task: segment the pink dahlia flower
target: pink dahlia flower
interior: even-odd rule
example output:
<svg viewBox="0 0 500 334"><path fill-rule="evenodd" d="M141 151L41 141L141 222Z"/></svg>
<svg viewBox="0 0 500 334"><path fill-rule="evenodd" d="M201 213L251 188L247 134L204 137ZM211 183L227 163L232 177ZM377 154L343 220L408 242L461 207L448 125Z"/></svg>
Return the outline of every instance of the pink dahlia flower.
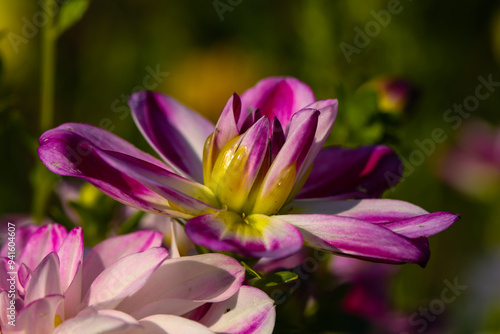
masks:
<svg viewBox="0 0 500 334"><path fill-rule="evenodd" d="M167 250L161 247L162 234L152 231L141 231L126 235L110 238L95 246L84 259L83 237L81 228L77 227L68 232L60 225L53 224L35 228L20 228L18 234L23 236L23 243L15 245L20 252L13 266L8 261L8 246L3 247L1 253L3 264L0 268L0 306L4 311L14 304L16 312L0 312L0 329L2 333L24 333L28 334L121 333L130 334L153 333L271 333L274 326L275 313L272 299L258 289L241 285L244 278L244 268L233 258L220 254L207 254L188 257L169 258Z"/></svg>

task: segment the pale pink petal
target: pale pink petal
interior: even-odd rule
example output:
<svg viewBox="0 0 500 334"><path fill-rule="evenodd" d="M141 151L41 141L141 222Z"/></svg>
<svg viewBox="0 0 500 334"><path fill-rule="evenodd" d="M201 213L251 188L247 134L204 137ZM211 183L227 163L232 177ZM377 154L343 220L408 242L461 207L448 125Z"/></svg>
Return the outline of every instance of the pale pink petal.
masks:
<svg viewBox="0 0 500 334"><path fill-rule="evenodd" d="M176 231L178 227L176 222L171 220L170 227L171 238L169 250L170 258L176 258L180 257L180 254L177 243L177 231Z"/></svg>
<svg viewBox="0 0 500 334"><path fill-rule="evenodd" d="M17 272L18 281L16 282L17 284L18 292L20 296L24 296L25 294L25 290L32 276L33 272L32 270L27 267L23 262L19 267L18 271Z"/></svg>
<svg viewBox="0 0 500 334"><path fill-rule="evenodd" d="M83 276L82 295L85 295L96 277L106 268L119 259L128 255L142 252L148 249L161 246L163 238L162 234L156 231L150 230L139 231L125 235L108 238L94 247L86 257L83 264Z"/></svg>
<svg viewBox="0 0 500 334"><path fill-rule="evenodd" d="M46 255L52 252L57 252L62 244L68 232L64 227L58 224L50 224L41 227L33 234L26 244L20 256L16 261L19 263L24 263L32 270L34 270Z"/></svg>
<svg viewBox="0 0 500 334"><path fill-rule="evenodd" d="M53 333L55 322L56 311L60 303L65 298L61 295L49 295L35 301L27 305L17 314L16 318L15 327L8 326L2 327L2 333L14 333L37 334L48 334Z"/></svg>
<svg viewBox="0 0 500 334"><path fill-rule="evenodd" d="M200 302L215 302L227 299L237 291L243 282L245 270L241 264L233 258L220 254L204 254L194 256L171 259L164 262L151 276L144 286L120 304L117 308L125 312L131 312L153 302L167 298L182 299Z"/></svg>
<svg viewBox="0 0 500 334"><path fill-rule="evenodd" d="M10 276L9 272L17 272L18 270L18 266L14 266L12 269L9 264L10 259L6 257L2 257L4 258L1 258L0 273L0 290L9 290L9 286L10 286L9 282L7 280ZM15 280L18 281L18 279Z"/></svg>
<svg viewBox="0 0 500 334"><path fill-rule="evenodd" d="M7 323L13 318L9 318L10 313L13 312L11 316L11 317L15 317L16 316L15 312L15 304L11 304L11 300L8 296L9 292L7 290L3 290L1 291L0 292L0 310L2 310L2 312L0 312L0 327L8 326L7 325Z"/></svg>
<svg viewBox="0 0 500 334"><path fill-rule="evenodd" d="M83 252L84 248L82 227L76 227L69 232L63 243L57 252L60 262L60 274L62 291L65 292L73 280L79 267L83 260Z"/></svg>
<svg viewBox="0 0 500 334"><path fill-rule="evenodd" d="M242 286L238 293L225 301L212 304L207 312L199 322L205 325L217 333L238 334L244 334L248 333L259 334L271 334L274 328L276 315L275 311L274 302L267 294L257 288L246 286Z"/></svg>
<svg viewBox="0 0 500 334"><path fill-rule="evenodd" d="M26 288L25 304L29 304L35 300L44 298L49 295L62 295L61 280L59 270L60 266L58 257L56 253L52 252L45 257L33 273Z"/></svg>
<svg viewBox="0 0 500 334"><path fill-rule="evenodd" d="M82 303L82 307L91 306L96 309L112 309L128 296L133 294L142 287L151 275L166 258L168 254L167 250L163 248L153 248L140 253L129 255L118 260L104 270L94 281L91 285Z"/></svg>
<svg viewBox="0 0 500 334"><path fill-rule="evenodd" d="M161 314L150 316L140 320L139 322L143 329L139 329L128 331L123 334L215 334L214 332L197 322L184 318L178 316Z"/></svg>
<svg viewBox="0 0 500 334"><path fill-rule="evenodd" d="M172 298L166 298L162 299L159 299L152 302L139 308L136 307L135 309L129 311L129 314L135 318L138 319L157 314L165 314L176 315L181 316L199 307L205 303L203 302L198 302L186 299ZM116 309L121 310L127 308L124 302L124 306L118 305Z"/></svg>
<svg viewBox="0 0 500 334"><path fill-rule="evenodd" d="M78 267L77 271L74 276L74 278L70 285L67 289L64 294L65 298L63 304L64 302L64 310L65 318L73 317L77 314L80 309L80 305L82 298L82 263Z"/></svg>
<svg viewBox="0 0 500 334"><path fill-rule="evenodd" d="M140 328L139 323L134 318L127 314L113 310L100 310L93 313L78 316L65 321L55 329L54 334L75 334L79 333L92 334L108 334L124 333L135 328Z"/></svg>

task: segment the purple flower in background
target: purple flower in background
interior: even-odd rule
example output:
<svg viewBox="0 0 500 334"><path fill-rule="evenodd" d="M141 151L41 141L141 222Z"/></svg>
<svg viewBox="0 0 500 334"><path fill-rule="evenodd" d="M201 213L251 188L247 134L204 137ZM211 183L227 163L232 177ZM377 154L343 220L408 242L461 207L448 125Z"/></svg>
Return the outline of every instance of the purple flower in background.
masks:
<svg viewBox="0 0 500 334"><path fill-rule="evenodd" d="M483 121L475 120L465 124L459 136L458 143L447 152L442 162L440 170L440 175L443 180L456 189L470 196L485 199L494 197L500 189L500 129L492 127Z"/></svg>
<svg viewBox="0 0 500 334"><path fill-rule="evenodd" d="M376 91L378 107L381 111L391 113L399 113L408 112L413 105L417 97L417 91L414 85L407 79L395 77L382 77L371 80L362 87Z"/></svg>
<svg viewBox="0 0 500 334"><path fill-rule="evenodd" d="M40 139L39 155L46 166L55 173L84 178L110 196L126 204L148 212L184 219L187 234L196 243L218 251L230 251L249 257L283 257L297 252L303 244L330 252L366 259L391 263L413 262L424 266L429 258L428 237L445 229L458 219L458 215L445 212L430 213L412 204L395 200L368 198L380 196L389 186L384 177L385 172L397 173L402 163L390 148L380 145L349 149L337 147L322 147L333 126L337 111L337 100L316 100L312 91L307 85L293 78L266 78L240 96L234 94L228 101L215 125L169 96L151 92L140 92L133 95L130 104L135 121L146 139L162 158L163 162L139 150L129 143L110 133L86 124L67 123L44 133Z"/></svg>
<svg viewBox="0 0 500 334"><path fill-rule="evenodd" d="M126 235L110 238L96 245L83 260L83 236L80 226L68 232L57 223L40 227L31 226L21 227L18 231L23 243L18 244L20 254L17 258L15 300L16 311L15 326L10 326L6 311L0 314L1 333L47 334L52 333L124 333L128 334L153 333L188 333L271 333L274 326L275 312L272 300L263 292L253 287L241 286L244 278L244 269L236 260L221 254L207 254L188 257L168 258L169 254L165 248L160 247L162 239L161 233L150 231L141 231ZM11 304L9 280L11 270L7 264L7 249L4 245L1 252L3 264L0 268L0 305L5 311Z"/></svg>

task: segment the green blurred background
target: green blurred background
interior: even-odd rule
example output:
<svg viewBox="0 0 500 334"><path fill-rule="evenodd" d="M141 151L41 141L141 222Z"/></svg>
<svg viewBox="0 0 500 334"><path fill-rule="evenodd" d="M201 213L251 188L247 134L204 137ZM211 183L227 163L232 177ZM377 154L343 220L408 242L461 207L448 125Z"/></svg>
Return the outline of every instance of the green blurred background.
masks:
<svg viewBox="0 0 500 334"><path fill-rule="evenodd" d="M430 239L432 256L427 268L423 270L415 265L404 265L392 284L395 308L409 314L441 295L444 279L466 281L473 265L500 247L499 195L497 191L479 200L455 191L440 180L437 170L444 152L453 145L461 127L455 130L443 118L445 111L474 93L480 76L500 82L500 3L496 1L458 1L402 0L388 23L373 31L362 47L356 46L357 28L364 32L368 23L376 20L372 11L388 10L391 1L370 0L236 1L163 1L110 0L92 1L80 21L63 33L57 42L56 54L54 127L64 122L85 122L108 129L146 150L150 150L134 124L125 102L132 91L146 87L172 96L215 121L227 98L234 92L241 93L263 77L279 75L295 76L310 85L319 99L339 98L339 117L328 143L353 147L376 143L386 143L395 148L407 163L412 152L419 149L414 140L430 139L433 129L442 128L448 138L417 166L407 166L407 171L414 169L394 191L389 190L384 197L407 200L431 211L449 211L462 214L462 219L448 230ZM34 184L40 181L35 175L37 137L41 134L40 117L41 30L34 16L42 10L38 1L16 0L0 0L0 214L31 212ZM440 316L452 324L450 333L500 333L500 301L489 304L486 313L473 317L465 314L473 289L469 289ZM414 85L417 97L410 107L384 112L374 104L375 95L365 94L366 83L379 77L402 77ZM500 94L500 89L481 102L469 118L480 117L495 126L499 126ZM475 283L498 292L499 283L491 280ZM341 43L347 43L358 50L346 57ZM150 72L158 72L157 80L143 81ZM23 37L23 29L33 37L14 40L12 33ZM33 29L26 28L27 21L35 24ZM495 264L488 262L486 266L495 270ZM496 272L500 265L497 257Z"/></svg>

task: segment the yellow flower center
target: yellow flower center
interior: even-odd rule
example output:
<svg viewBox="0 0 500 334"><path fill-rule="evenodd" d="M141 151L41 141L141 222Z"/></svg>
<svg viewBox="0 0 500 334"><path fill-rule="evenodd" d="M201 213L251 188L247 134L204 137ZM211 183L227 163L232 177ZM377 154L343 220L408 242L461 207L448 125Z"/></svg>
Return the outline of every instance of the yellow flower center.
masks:
<svg viewBox="0 0 500 334"><path fill-rule="evenodd" d="M249 158L252 153L245 145L239 145L241 135L233 138L226 143L219 152L214 152L213 135L210 135L205 145L203 165L205 185L211 189L223 207L244 217L254 214L271 215L277 213L289 198L295 183L296 173L296 167L294 162L282 170L279 176L272 183L268 178L269 163L266 163L267 156L257 171L250 175L249 164Z"/></svg>

